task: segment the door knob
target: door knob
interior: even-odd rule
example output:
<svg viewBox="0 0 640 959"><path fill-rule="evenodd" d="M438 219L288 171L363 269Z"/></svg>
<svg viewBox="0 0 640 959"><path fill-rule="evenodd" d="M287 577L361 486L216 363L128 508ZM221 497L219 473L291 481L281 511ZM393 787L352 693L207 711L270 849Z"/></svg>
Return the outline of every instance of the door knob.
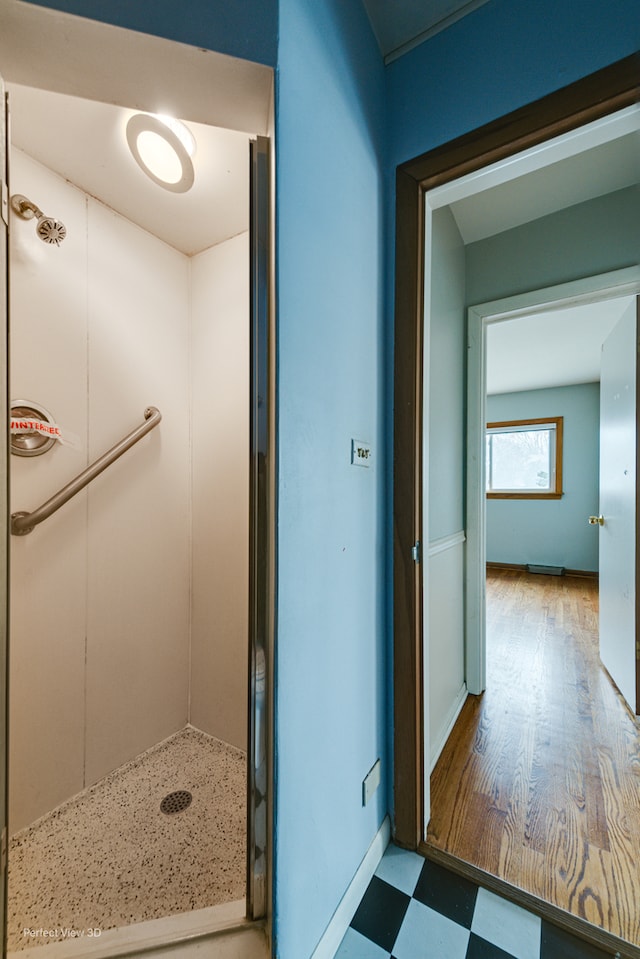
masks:
<svg viewBox="0 0 640 959"><path fill-rule="evenodd" d="M597 516L591 515L588 519L588 523L591 525L596 525L605 526L605 521L603 515Z"/></svg>

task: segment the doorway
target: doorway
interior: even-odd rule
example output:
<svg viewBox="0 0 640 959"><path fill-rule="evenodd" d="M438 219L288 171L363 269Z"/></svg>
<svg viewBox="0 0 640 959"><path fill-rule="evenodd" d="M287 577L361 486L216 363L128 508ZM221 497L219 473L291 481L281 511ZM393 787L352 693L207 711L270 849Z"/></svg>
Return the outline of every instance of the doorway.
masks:
<svg viewBox="0 0 640 959"><path fill-rule="evenodd" d="M140 818L142 806L158 805L152 782L169 794L160 829L200 817L215 805L206 786L230 786L231 807L219 816L217 833L238 836L207 859L218 867L193 869L185 899L140 915L134 903L148 892L131 887L131 908L122 903L127 884L115 879L122 915L90 919L73 909L107 949L110 929L204 908L184 928L146 930L151 939L190 937L208 935L218 924L263 918L268 904L269 715L269 488L271 468L268 263L270 71L247 64L254 81L230 98L221 57L36 8L3 12L9 22L0 56L15 114L10 193L24 195L67 225L61 246L44 247L14 206L12 237L13 390L54 414L66 443L37 458L13 458L12 509L33 508L132 428L148 404L158 405L162 422L99 479L28 535L12 538L12 755L10 770L13 827L22 839L49 815L59 822L83 789L94 803L104 783L178 751L169 767L144 771L128 840L149 868L156 853ZM121 185L123 174L109 166L109 145L99 148L99 126L115 144L131 115L170 101L199 141L202 178L223 175L221 198L195 198L196 227L219 222L224 190L243 220L216 238L184 234L187 215L173 191L174 214L161 213L162 192L127 158L140 186L123 202L84 177L104 166L108 185ZM99 70L75 73L74 66L48 80L41 62L31 78L22 65L39 59L23 47L46 31L52 53L70 44L97 62L124 61L116 92ZM77 163L90 148L85 173L60 166L59 144L53 137L49 156L38 155L32 136L56 115ZM25 916L17 907L13 917L23 929L60 928L81 939L71 916ZM165 222L169 237L141 218L135 204L150 186L160 192L147 210ZM170 62L189 79L178 92L163 80ZM140 76L139 57L150 67L141 86L129 85L130 100L122 102L122 86ZM30 602L23 585L33 574L42 586L39 603ZM202 773L193 778L192 748L204 751ZM211 136L226 139L232 153L211 149ZM220 888L209 903L200 898L211 879ZM86 846L87 828L72 836L69 847ZM45 349L32 355L27 343L36 339ZM187 838L187 846L202 846L201 836ZM23 876L12 889L34 884ZM83 871L96 872L90 856ZM239 108L229 116L229 100Z"/></svg>
<svg viewBox="0 0 640 959"><path fill-rule="evenodd" d="M484 580L487 560L497 560L497 554L487 555L486 443L488 373L488 340L516 344L516 353L526 349L526 360L511 354L509 375L522 385L526 376L536 376L532 368L536 354L542 358L549 350L544 333L554 329L554 360L546 362L539 375L549 383L552 376L562 377L563 354L577 353L572 346L575 336L580 339L580 352L572 358L577 381L591 372L590 379L600 378L602 344L632 304L640 283L640 272L636 266L470 307L468 313L467 461L472 465L467 472L467 626L465 640L470 692L481 693L486 685L486 672ZM584 486L585 496L572 496L568 512L561 498L555 505L554 531L564 528L565 540L577 526L584 513L585 524L575 550L561 554L574 560L561 562L559 553L552 554L541 543L544 531L551 532L537 500L535 519L527 510L527 502L517 504L520 517L524 508L529 530L535 530L534 542L528 548L540 551L526 561L545 565L541 550L546 550L546 564L584 570L596 567L597 550L589 542L587 503L595 499L595 488ZM489 507L513 508L513 502L491 501ZM561 329L563 321L566 325L564 348ZM511 406L513 410L522 412L522 405ZM536 329L541 342L535 345ZM537 407L540 411L558 407ZM592 556L590 563L580 558ZM577 433L584 432L582 423ZM549 562L550 556L559 562Z"/></svg>
<svg viewBox="0 0 640 959"><path fill-rule="evenodd" d="M563 417L562 497L487 499L487 557L486 652L482 654L486 692L469 698L431 776L432 812L427 835L428 855L445 853L544 901L536 907L548 915L549 905L566 913L552 917L567 924L581 918L617 937L620 952L639 940L635 896L614 888L614 875L625 887L634 883L635 869L625 849L640 838L632 826L638 807L637 789L631 780L640 738L634 720L601 667L598 637L598 544L587 518L598 502L598 438L600 431L599 383L551 386L549 377L569 375L570 363L554 374L552 358L535 370L535 340L523 351L523 337L536 330L546 353L550 338L544 334L546 320L552 324L560 362L563 318L575 344L572 322L577 319L583 344L590 328L594 338L592 356L573 357L574 378L600 375L600 344L635 305L632 298L621 296L608 303L597 302L510 321L508 311L486 328L482 340L502 340L502 358L509 353L509 329L518 343L517 355L511 354L502 377L488 361L486 383L492 394L478 415L478 436L484 445L484 419L494 420L499 440L491 485L495 492L506 472L502 437L512 444L513 430L524 423L546 429ZM475 480L485 490L482 468ZM536 458L534 486L542 463ZM534 390L514 391L519 386L538 386ZM482 460L481 449L468 457ZM609 511L609 522L615 526L615 513ZM470 396L470 411L479 404ZM617 819L622 808L625 826Z"/></svg>
<svg viewBox="0 0 640 959"><path fill-rule="evenodd" d="M422 259L422 237L425 227L424 192L448 183L471 170L484 170L487 163L512 155L532 143L542 143L564 131L577 129L585 120L605 116L635 101L637 81L633 64L630 60L553 96L528 109L402 167L398 172L398 245L397 262L395 407L403 413L396 417L394 447L395 602L394 609L395 660L396 779L395 783L396 833L399 843L424 850L423 837L428 816L430 758L425 749L422 702L428 699L428 673L423 654L422 638L428 627L421 601L427 574L422 564L412 561L412 549L423 537L424 452L415 437L423 437L423 401L429 353L425 341L429 335L414 319L421 314L421 301L430 297L428 274L423 282L423 263L430 264L431 225L426 228L427 257ZM482 663L466 645L466 685L473 693L482 691ZM468 601L466 630L476 628L483 614L481 573L476 569L477 602ZM468 523L471 491L467 490L466 549L469 553L469 537L477 534ZM599 83L606 96L594 97L594 89ZM478 371L468 369L470 381Z"/></svg>

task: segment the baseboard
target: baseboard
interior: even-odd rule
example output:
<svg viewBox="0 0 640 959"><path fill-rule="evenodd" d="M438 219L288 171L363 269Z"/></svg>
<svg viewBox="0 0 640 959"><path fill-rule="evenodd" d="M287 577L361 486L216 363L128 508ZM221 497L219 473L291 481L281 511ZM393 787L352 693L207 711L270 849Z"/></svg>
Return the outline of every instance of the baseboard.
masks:
<svg viewBox="0 0 640 959"><path fill-rule="evenodd" d="M443 731L435 748L430 757L430 773L432 773L439 757L450 735L467 698L468 694L466 683L463 684L455 700L452 708L449 720Z"/></svg>
<svg viewBox="0 0 640 959"><path fill-rule="evenodd" d="M351 882L340 902L310 959L334 959L335 954L347 930L355 912L381 860L390 839L390 821L388 815L383 822Z"/></svg>
<svg viewBox="0 0 640 959"><path fill-rule="evenodd" d="M487 570L493 569L498 570L509 570L527 572L527 564L521 564L505 563L489 561L486 564ZM599 580L599 575L598 571L581 570L565 568L564 575L578 577L587 578Z"/></svg>
<svg viewBox="0 0 640 959"><path fill-rule="evenodd" d="M578 577L590 579L599 580L599 572L597 571L581 570L566 568L563 575L567 576Z"/></svg>

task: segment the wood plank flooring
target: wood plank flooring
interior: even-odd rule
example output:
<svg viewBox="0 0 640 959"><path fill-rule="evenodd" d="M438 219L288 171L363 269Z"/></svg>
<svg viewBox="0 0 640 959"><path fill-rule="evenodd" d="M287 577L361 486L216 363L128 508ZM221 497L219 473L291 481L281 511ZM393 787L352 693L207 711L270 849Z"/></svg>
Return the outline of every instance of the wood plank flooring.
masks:
<svg viewBox="0 0 640 959"><path fill-rule="evenodd" d="M634 944L640 946L640 727L632 718L598 659L597 582L579 577L555 577L508 570L490 570L487 580L487 628L488 662L487 691L480 697L470 695L431 777L432 814L426 843L439 848Z"/></svg>

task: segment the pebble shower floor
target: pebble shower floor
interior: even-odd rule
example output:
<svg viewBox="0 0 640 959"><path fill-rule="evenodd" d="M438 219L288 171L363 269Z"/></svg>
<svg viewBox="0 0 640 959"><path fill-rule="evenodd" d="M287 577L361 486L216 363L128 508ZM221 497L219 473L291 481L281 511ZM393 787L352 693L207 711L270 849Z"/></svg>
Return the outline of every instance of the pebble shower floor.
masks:
<svg viewBox="0 0 640 959"><path fill-rule="evenodd" d="M9 853L8 951L49 943L47 930L103 930L242 899L245 895L246 851L246 754L188 726L38 820L10 840ZM189 807L173 816L160 811L161 799L176 790L188 790L194 796Z"/></svg>

